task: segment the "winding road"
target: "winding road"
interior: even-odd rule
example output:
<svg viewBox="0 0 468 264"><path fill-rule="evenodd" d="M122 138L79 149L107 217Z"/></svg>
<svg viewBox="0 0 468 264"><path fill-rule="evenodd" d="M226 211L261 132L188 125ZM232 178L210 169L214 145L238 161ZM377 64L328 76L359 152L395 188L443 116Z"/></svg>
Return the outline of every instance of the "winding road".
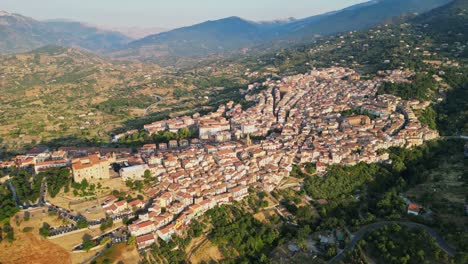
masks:
<svg viewBox="0 0 468 264"><path fill-rule="evenodd" d="M386 225L397 224L413 228L418 228L422 229L435 239L439 247L450 256L455 256L456 250L446 243L440 234L435 230L427 226L420 224L412 222L394 221L383 221L368 225L362 228L356 233L352 237L352 241L347 245L343 251L338 254L328 262L329 264L338 263L344 258L346 253L354 249L359 240L361 240L364 236L366 234L371 231L378 229Z"/></svg>
<svg viewBox="0 0 468 264"><path fill-rule="evenodd" d="M145 111L144 116L146 116L150 114L151 114L151 108L156 106L165 99L164 98L164 97L157 95L151 95L156 98L157 101L146 108Z"/></svg>

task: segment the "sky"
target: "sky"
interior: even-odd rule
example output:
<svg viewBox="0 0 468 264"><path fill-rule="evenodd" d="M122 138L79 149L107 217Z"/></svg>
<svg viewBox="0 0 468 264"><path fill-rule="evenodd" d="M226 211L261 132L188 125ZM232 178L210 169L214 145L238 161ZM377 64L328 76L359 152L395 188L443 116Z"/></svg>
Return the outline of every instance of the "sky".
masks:
<svg viewBox="0 0 468 264"><path fill-rule="evenodd" d="M0 0L0 9L12 13L17 13L40 20L51 19L67 19L84 22L95 25L110 27L128 27L132 26L143 27L159 27L168 29L191 25L208 20L214 20L231 16L236 16L255 21L263 21L288 18L289 17L301 18L339 9L355 4L368 1L366 0Z"/></svg>

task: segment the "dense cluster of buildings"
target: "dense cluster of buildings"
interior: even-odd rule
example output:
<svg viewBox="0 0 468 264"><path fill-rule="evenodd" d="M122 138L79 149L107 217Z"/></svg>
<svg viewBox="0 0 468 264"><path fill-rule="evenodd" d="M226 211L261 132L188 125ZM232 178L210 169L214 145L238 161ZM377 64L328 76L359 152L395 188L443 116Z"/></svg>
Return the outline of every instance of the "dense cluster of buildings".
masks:
<svg viewBox="0 0 468 264"><path fill-rule="evenodd" d="M157 183L145 190L149 203L138 201L133 204L112 199L106 206L106 213L115 215L137 208L149 208L148 212L138 216L138 220L129 226L130 233L137 237L138 248L143 248L153 243L157 237L167 241L172 235L181 233L191 220L214 206L241 199L247 195L249 187L256 187L269 192L276 188L283 178L288 177L294 163L315 163L317 174L324 175L328 164L352 165L362 162L384 162L389 160L389 155L382 150L395 146L402 147L411 147L438 137L437 132L421 124L412 110L428 106L416 101L406 101L391 95L377 95L378 86L384 81L403 82L412 74L401 71L388 71L371 80L361 80L359 74L349 69L335 67L283 78L277 81L270 80L263 83L264 90L245 99L256 102L254 106L244 110L232 102L220 106L218 110L204 116L196 115L155 122L143 127L149 135L163 131L177 132L185 128L198 130L198 138L170 141L166 143L144 145L136 154L126 149L65 148L57 150L64 155L53 152L43 160L39 154L33 157L17 157L14 164L32 164L41 169L54 166L70 166L76 181L112 178L112 164L124 164L117 174L125 181L142 179L148 175L158 179ZM119 138L137 132L130 131L114 136L114 141Z"/></svg>

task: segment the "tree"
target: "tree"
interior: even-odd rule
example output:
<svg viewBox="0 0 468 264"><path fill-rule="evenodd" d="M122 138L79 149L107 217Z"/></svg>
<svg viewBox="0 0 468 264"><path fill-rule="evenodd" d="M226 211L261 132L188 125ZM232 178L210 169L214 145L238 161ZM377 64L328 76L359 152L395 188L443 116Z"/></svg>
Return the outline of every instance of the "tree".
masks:
<svg viewBox="0 0 468 264"><path fill-rule="evenodd" d="M7 235L5 236L7 240L11 243L14 241L14 231L12 227L11 227L9 223L5 223L3 228L3 232Z"/></svg>
<svg viewBox="0 0 468 264"><path fill-rule="evenodd" d="M333 245L329 245L325 253L325 254L327 258L331 258L335 256L336 254L336 249L335 245L331 244Z"/></svg>
<svg viewBox="0 0 468 264"><path fill-rule="evenodd" d="M134 236L132 236L128 239L127 244L127 245L132 246L134 246L136 243L136 237Z"/></svg>
<svg viewBox="0 0 468 264"><path fill-rule="evenodd" d="M144 177L146 179L152 178L150 177L152 176L150 170L145 170L143 178Z"/></svg>
<svg viewBox="0 0 468 264"><path fill-rule="evenodd" d="M133 189L134 184L131 180L127 180L126 182L126 186L132 189Z"/></svg>
<svg viewBox="0 0 468 264"><path fill-rule="evenodd" d="M297 239L302 242L303 241L304 241L311 232L311 230L309 225L305 225L304 227L299 228L299 230L297 232Z"/></svg>
<svg viewBox="0 0 468 264"><path fill-rule="evenodd" d="M191 138L193 133L187 128L183 128L178 131L178 136L177 134L178 139L187 139Z"/></svg>
<svg viewBox="0 0 468 264"><path fill-rule="evenodd" d="M112 227L114 223L113 220L113 218L109 218L107 222L109 227Z"/></svg>
<svg viewBox="0 0 468 264"><path fill-rule="evenodd" d="M100 226L100 230L103 232L107 229L112 227L113 225L113 220L112 218L108 218L106 221L102 222Z"/></svg>
<svg viewBox="0 0 468 264"><path fill-rule="evenodd" d="M30 213L26 211L25 213L24 211L23 217L24 221L29 221L30 219Z"/></svg>
<svg viewBox="0 0 468 264"><path fill-rule="evenodd" d="M86 228L90 225L89 224L86 220L82 219L79 219L77 222L77 227L80 229Z"/></svg>
<svg viewBox="0 0 468 264"><path fill-rule="evenodd" d="M102 222L100 225L100 229L103 233L107 228L107 223L106 222Z"/></svg>
<svg viewBox="0 0 468 264"><path fill-rule="evenodd" d="M68 168L52 168L38 174L41 175L45 177L47 182L47 190L49 194L51 197L55 197L61 190L61 189L65 187L65 191L69 191L69 186L71 181L70 172Z"/></svg>
<svg viewBox="0 0 468 264"><path fill-rule="evenodd" d="M138 180L136 180L134 184L134 189L135 187L138 191L142 192L140 191L142 190L144 186L142 181Z"/></svg>
<svg viewBox="0 0 468 264"><path fill-rule="evenodd" d="M84 191L88 188L89 184L87 180L85 179L83 179L81 183L81 190Z"/></svg>
<svg viewBox="0 0 468 264"><path fill-rule="evenodd" d="M419 259L419 261L423 262L425 259L425 254L424 250L420 249L422 250L418 250L417 253L417 255Z"/></svg>
<svg viewBox="0 0 468 264"><path fill-rule="evenodd" d="M12 195L10 190L9 189L5 184L2 185L0 185L0 223L4 221L8 222L8 219L19 211L19 208L16 207L15 202Z"/></svg>
<svg viewBox="0 0 468 264"><path fill-rule="evenodd" d="M157 178L153 178L151 173L150 170L145 170L143 178L144 178L144 184L148 184L151 183L152 179L153 180Z"/></svg>
<svg viewBox="0 0 468 264"><path fill-rule="evenodd" d="M83 250L87 251L87 252L96 245L95 244L95 243L92 238L89 234L87 234L83 236L83 243L82 241Z"/></svg>
<svg viewBox="0 0 468 264"><path fill-rule="evenodd" d="M48 223L44 222L42 226L39 230L39 234L43 237L45 238L49 236L50 232L50 225Z"/></svg>

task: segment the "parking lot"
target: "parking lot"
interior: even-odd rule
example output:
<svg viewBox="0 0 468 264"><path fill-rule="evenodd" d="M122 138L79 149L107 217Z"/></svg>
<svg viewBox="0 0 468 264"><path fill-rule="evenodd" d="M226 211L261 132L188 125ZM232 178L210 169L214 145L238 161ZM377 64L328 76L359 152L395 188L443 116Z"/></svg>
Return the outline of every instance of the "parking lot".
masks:
<svg viewBox="0 0 468 264"><path fill-rule="evenodd" d="M92 240L94 241L95 246L99 245L104 239L109 238L111 239L107 246L108 247L112 246L113 244L122 242L126 242L130 236L128 232L125 227L121 227L112 231L105 233L98 237ZM83 245L81 244L72 249L75 251L83 250Z"/></svg>
<svg viewBox="0 0 468 264"><path fill-rule="evenodd" d="M55 227L51 227L49 235L51 237L67 233L80 229L75 225L73 224L69 224L71 225L67 225Z"/></svg>
<svg viewBox="0 0 468 264"><path fill-rule="evenodd" d="M64 209L57 206L49 203L48 206L48 212L56 212L59 216L72 222L71 224L61 226L51 227L49 235L51 237L68 233L79 229L76 223L80 220L84 220L91 226L97 226L106 221L107 221L107 218L96 219L94 220L89 220L81 214L75 215L69 210ZM126 217L128 218L133 217L133 213L129 212L121 215L109 216L115 221L122 219Z"/></svg>

